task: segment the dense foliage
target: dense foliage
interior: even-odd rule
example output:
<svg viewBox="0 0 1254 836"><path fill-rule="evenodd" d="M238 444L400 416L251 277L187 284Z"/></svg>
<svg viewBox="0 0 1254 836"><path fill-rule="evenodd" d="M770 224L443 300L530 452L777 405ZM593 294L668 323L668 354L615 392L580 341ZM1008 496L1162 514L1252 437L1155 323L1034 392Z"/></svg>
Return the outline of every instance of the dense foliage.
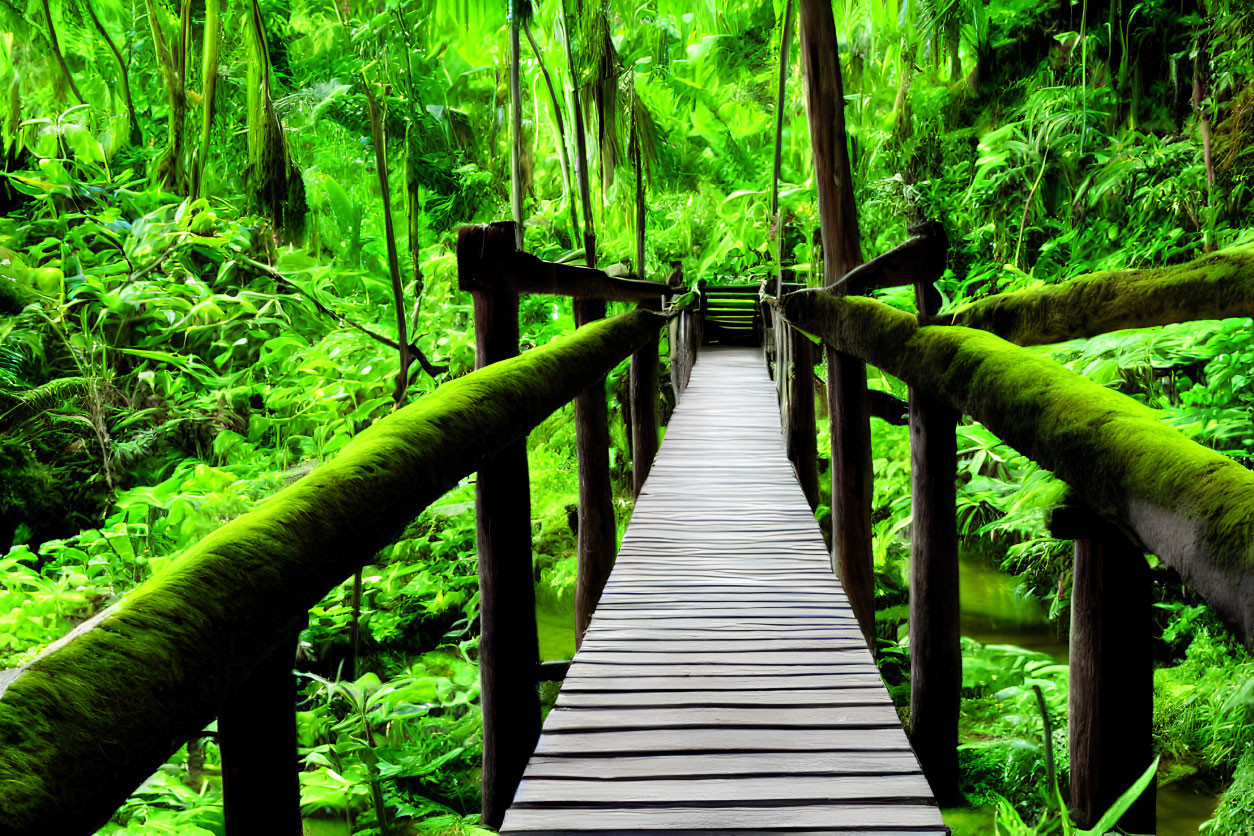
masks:
<svg viewBox="0 0 1254 836"><path fill-rule="evenodd" d="M201 536L329 457L397 401L397 337L428 361L409 366L398 397L413 399L474 365L468 296L457 291L453 245L457 225L509 217L509 28L505 5L462 0L307 3L296 0L5 0L0 10L0 548L0 667L12 667L173 560ZM838 0L836 7L864 253L886 250L922 219L940 219L951 239L951 267L941 284L948 304L1100 269L1178 264L1213 248L1254 241L1254 12L1241 0ZM774 96L785 3L546 2L515 10L526 21L522 64L526 248L548 258L573 257L583 240L572 224L575 98L586 114L601 261L634 260L635 158L647 169L646 256L640 272L660 280L677 260L688 278L755 283L775 271L769 200L775 108L783 105L783 267L819 282L809 136L796 71L780 106ZM312 611L300 644L302 803L309 832L474 833L478 828L477 588L471 484L437 503L354 584L351 579ZM1247 833L1254 813L1254 661L1179 580L1159 571L1155 733L1160 778L1224 796L1208 833ZM996 811L1005 833L1062 826L1041 753L1052 745L1065 783L1066 667L1047 654L964 641L963 784L973 805ZM1254 465L1254 333L1247 318L1121 333L1037 349L1160 410L1165 422L1249 466ZM1064 486L974 422L960 426L959 525L968 563L1001 567L1065 637L1071 550L1048 536L1043 515L1063 498ZM542 657L570 656L574 541L568 516L576 500L573 425L563 412L530 436ZM903 643L909 519L906 430L875 422L875 524L883 672L898 701L909 699ZM210 728L134 794L104 833L221 833L217 756ZM534 296L523 300L523 342L535 346L572 327L569 304ZM617 421L612 459L622 518L629 513L627 441ZM1044 741L1033 685L1039 687L1055 733ZM872 385L905 396L901 382L872 372ZM626 377L620 368L606 383L615 409Z"/></svg>

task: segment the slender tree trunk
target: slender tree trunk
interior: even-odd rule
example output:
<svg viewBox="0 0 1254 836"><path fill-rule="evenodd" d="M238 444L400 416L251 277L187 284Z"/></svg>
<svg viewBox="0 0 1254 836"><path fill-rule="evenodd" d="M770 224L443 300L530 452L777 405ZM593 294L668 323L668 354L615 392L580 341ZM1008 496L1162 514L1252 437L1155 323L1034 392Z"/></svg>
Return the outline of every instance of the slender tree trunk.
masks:
<svg viewBox="0 0 1254 836"><path fill-rule="evenodd" d="M130 89L127 62L120 50L97 15L91 0L82 0L94 27L103 39L118 65L121 86L130 124L129 138L132 145L139 146L143 140Z"/></svg>
<svg viewBox="0 0 1254 836"><path fill-rule="evenodd" d="M210 153L210 136L215 100L215 90L218 71L220 21L220 5L218 0L206 0L205 28L202 73L204 89L201 141L192 192L195 197L205 197L204 176Z"/></svg>
<svg viewBox="0 0 1254 836"><path fill-rule="evenodd" d="M616 549L616 521L614 515L608 461L609 439L607 405L603 380L578 395L575 400L576 438L579 463L579 486L576 600L576 643L580 644L614 562ZM577 75L567 27L566 48L573 88L572 93L573 130L576 140L576 168L584 214L584 241L587 266L595 267L597 263L596 244L587 158L587 148L584 120L577 89ZM606 306L603 300L575 300L572 304L576 325L580 326L605 316Z"/></svg>
<svg viewBox="0 0 1254 836"><path fill-rule="evenodd" d="M1206 103L1208 85L1206 76L1209 70L1210 57L1205 35L1203 44L1199 49L1194 65L1192 99L1192 104L1198 119L1203 145L1203 156L1208 190L1207 195L1207 217L1204 223L1204 252L1213 252L1216 248L1214 229L1216 219L1215 194L1215 170L1213 156L1213 143L1211 119Z"/></svg>
<svg viewBox="0 0 1254 836"><path fill-rule="evenodd" d="M522 181L521 160L523 152L522 113L520 74L520 29L519 0L510 0L510 135L511 209L515 227L516 247L521 250L523 246L524 185Z"/></svg>
<svg viewBox="0 0 1254 836"><path fill-rule="evenodd" d="M49 0L43 0L42 5L48 32L48 37L52 51L60 69L71 91L80 104L86 104L85 100L76 85L61 48L52 15Z"/></svg>
<svg viewBox="0 0 1254 836"><path fill-rule="evenodd" d="M826 0L801 0L799 7L802 64L805 76L806 104L815 164L825 280L830 284L861 263L860 233L857 219L843 108L844 96L839 60L839 48L831 6ZM874 649L874 587L871 539L872 466L865 363L852 356L826 349L832 446L831 459L833 537L833 562L870 647ZM852 290L845 285L840 292Z"/></svg>
<svg viewBox="0 0 1254 836"><path fill-rule="evenodd" d="M263 18L257 0L252 0L248 36L252 59L248 69L248 161L247 178L254 202L272 219L277 229L288 239L299 239L303 234L307 206L302 177L292 162L283 129L273 104L270 64Z"/></svg>
<svg viewBox="0 0 1254 836"><path fill-rule="evenodd" d="M776 277L775 294L776 298L782 297L783 249L784 234L782 218L779 208L779 196L782 171L782 131L783 131L790 46L791 42L791 22L793 6L793 0L787 0L785 7L780 46L775 129L775 140L770 213L775 232Z"/></svg>
<svg viewBox="0 0 1254 836"><path fill-rule="evenodd" d="M167 146L157 169L157 182L168 188L177 189L182 177L182 136L185 117L186 95L177 68L176 62L164 33L155 0L145 0L154 47L166 83L169 111L167 126Z"/></svg>
<svg viewBox="0 0 1254 836"><path fill-rule="evenodd" d="M562 111L557 93L537 43L531 33L528 21L523 21L523 28L538 63L551 100L558 137L559 160L565 193L568 200L572 223L571 232L572 245L578 240L580 233L577 200L571 175L568 143Z"/></svg>
<svg viewBox="0 0 1254 836"><path fill-rule="evenodd" d="M363 74L363 82L368 102L372 136L376 159L376 171L383 202L385 235L398 333L399 369L394 390L394 409L404 405L408 382L408 370L411 358L409 353L405 310L398 254L391 211L386 148L383 119L370 85Z"/></svg>
<svg viewBox="0 0 1254 836"><path fill-rule="evenodd" d="M578 94L578 75L576 71L570 39L570 31L566 13L565 0L563 0L562 13L565 46L572 86L571 97L572 116L574 124L572 129L575 137L576 148L575 171L578 182L582 207L584 215L584 229L585 263L590 267L595 267L597 262L596 255L595 235L587 158L587 147L584 117Z"/></svg>

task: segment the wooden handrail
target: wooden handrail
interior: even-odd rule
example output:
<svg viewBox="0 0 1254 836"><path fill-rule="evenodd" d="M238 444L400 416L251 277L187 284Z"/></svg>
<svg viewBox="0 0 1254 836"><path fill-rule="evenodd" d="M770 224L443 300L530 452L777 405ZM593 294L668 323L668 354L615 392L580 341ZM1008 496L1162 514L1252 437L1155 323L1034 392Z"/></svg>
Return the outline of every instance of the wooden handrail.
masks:
<svg viewBox="0 0 1254 836"><path fill-rule="evenodd" d="M1236 626L1248 647L1254 648L1254 472L1166 427L1151 408L986 332L962 327L920 327L914 316L863 297L840 298L804 290L784 298L783 309L791 323L937 396L988 426L1000 438L1074 486L1085 505L1123 526L1202 594L1222 617Z"/></svg>
<svg viewBox="0 0 1254 836"><path fill-rule="evenodd" d="M470 292L479 288L478 276L488 277L493 288L520 294L560 295L576 299L594 299L608 301L641 302L675 295L683 290L663 283L646 281L631 277L612 276L603 270L576 265L548 261L520 250L502 251L493 244L493 229L501 224L463 226L459 233L458 253L477 253L483 257L471 263L459 258L459 290ZM475 241L485 242L483 246L476 247ZM503 222L509 225L512 232L512 222Z"/></svg>
<svg viewBox="0 0 1254 836"><path fill-rule="evenodd" d="M263 665L312 605L394 539L424 507L607 372L646 341L665 321L658 313L637 310L586 326L575 333L449 383L360 433L334 460L202 540L167 569L48 648L0 687L0 835L92 832L103 824L132 790L213 719L244 679Z"/></svg>

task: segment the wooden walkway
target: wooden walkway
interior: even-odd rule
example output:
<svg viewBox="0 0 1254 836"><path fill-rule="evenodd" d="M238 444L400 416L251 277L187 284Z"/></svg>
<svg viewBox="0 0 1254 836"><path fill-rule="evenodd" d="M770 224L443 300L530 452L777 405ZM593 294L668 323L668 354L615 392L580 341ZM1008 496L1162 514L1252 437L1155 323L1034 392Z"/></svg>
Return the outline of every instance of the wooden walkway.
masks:
<svg viewBox="0 0 1254 836"><path fill-rule="evenodd" d="M784 453L774 387L757 349L704 347L633 515L614 570L500 832L504 833L807 833L947 833L946 829L830 564L824 541Z"/></svg>

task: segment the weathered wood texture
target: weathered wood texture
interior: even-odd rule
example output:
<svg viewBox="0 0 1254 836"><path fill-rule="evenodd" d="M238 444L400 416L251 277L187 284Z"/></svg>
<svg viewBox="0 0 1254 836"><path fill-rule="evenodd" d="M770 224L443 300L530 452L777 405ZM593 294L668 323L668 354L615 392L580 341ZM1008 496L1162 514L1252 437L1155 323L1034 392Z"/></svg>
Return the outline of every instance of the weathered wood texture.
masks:
<svg viewBox="0 0 1254 836"><path fill-rule="evenodd" d="M615 562L617 534L609 469L609 429L605 382L602 378L575 398L575 415L579 486L577 548L577 572L575 602L576 644L580 643ZM606 316L606 304L601 300L577 300L573 302L576 325L581 328Z"/></svg>
<svg viewBox="0 0 1254 836"><path fill-rule="evenodd" d="M1151 575L1145 556L1118 531L1095 520L1066 521L1075 531L1063 531L1055 522L1055 534L1075 537L1075 550L1070 647L1069 734L1072 803L1078 825L1089 828L1148 767L1152 759L1153 691L1153 649ZM1155 833L1155 784L1151 784L1118 824L1132 833Z"/></svg>
<svg viewBox="0 0 1254 836"><path fill-rule="evenodd" d="M959 415L943 399L913 385L909 389L912 517L909 631L911 667L910 737L932 788L942 804L959 803L957 754L962 664L960 648L958 540L956 522L956 430ZM917 275L915 286L916 308L922 316L935 315L942 301L933 283L943 270L945 251L943 230L937 235L916 237L899 249L920 259L911 265L903 254L899 270Z"/></svg>
<svg viewBox="0 0 1254 836"><path fill-rule="evenodd" d="M677 402L681 397L688 384L699 347L703 340L704 324L701 312L702 307L700 295L694 294L688 304L670 319L668 335L671 385Z"/></svg>
<svg viewBox="0 0 1254 836"><path fill-rule="evenodd" d="M631 444L633 476L633 495L638 496L648 475L658 448L658 400L660 335L652 338L640 349L632 355L629 372L631 397ZM655 309L661 305L655 304L648 309Z"/></svg>
<svg viewBox="0 0 1254 836"><path fill-rule="evenodd" d="M786 449L808 503L812 509L817 508L819 501L817 450L817 427L815 419L814 370L816 355L819 350L808 336L782 322L790 347L789 373L786 384L788 389L785 429Z"/></svg>
<svg viewBox="0 0 1254 836"><path fill-rule="evenodd" d="M962 327L918 327L915 317L863 297L837 298L821 293L799 292L785 298L784 311L793 324L860 356L912 385L926 386L957 409L979 420L1005 441L1067 482L1087 507L1126 526L1146 549L1174 568L1254 649L1254 473L1235 461L1195 443L1165 424L1157 411L1073 373L1055 361L1014 346L989 333Z"/></svg>
<svg viewBox="0 0 1254 836"><path fill-rule="evenodd" d="M685 400L676 411L623 541L619 559L502 828L502 833L747 833L944 832L944 825L839 584L831 575L824 541L783 451L773 387L755 348L703 348Z"/></svg>
<svg viewBox="0 0 1254 836"><path fill-rule="evenodd" d="M499 827L539 733L539 705L535 676L539 659L532 568L530 485L525 437L514 442L479 468L476 480L476 544L480 590L481 634L479 653L483 725L482 818L488 826ZM483 287L473 292L477 369L519 355L519 301L516 292Z"/></svg>
<svg viewBox="0 0 1254 836"><path fill-rule="evenodd" d="M297 686L293 672L298 630L274 651L241 685L220 713L218 727L222 766L223 804L226 832L234 836L300 836L302 829L300 809L299 763L295 715Z"/></svg>
<svg viewBox="0 0 1254 836"><path fill-rule="evenodd" d="M480 269L459 275L459 288L464 291L473 291L480 277L487 278L494 288L521 294L559 295L579 299L639 302L669 296L683 290L663 283L644 281L635 278L614 276L596 268L547 261L518 249L502 249L492 246L499 234L505 234L511 242L516 242L515 225L511 221L462 227L458 244L474 252L476 242L486 241L487 245L479 248ZM588 260L594 261L596 253L592 253Z"/></svg>

